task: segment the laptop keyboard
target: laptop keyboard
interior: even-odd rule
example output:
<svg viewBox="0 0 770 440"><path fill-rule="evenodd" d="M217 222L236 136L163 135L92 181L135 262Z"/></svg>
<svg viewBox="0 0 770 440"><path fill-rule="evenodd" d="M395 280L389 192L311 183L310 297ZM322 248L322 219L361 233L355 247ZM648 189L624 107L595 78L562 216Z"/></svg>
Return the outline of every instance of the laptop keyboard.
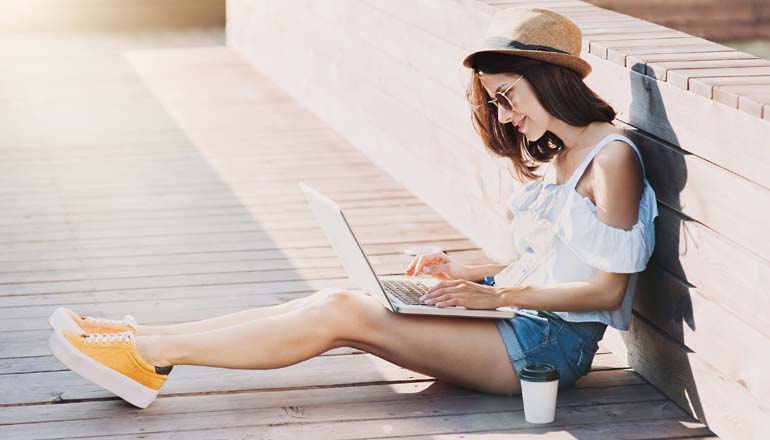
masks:
<svg viewBox="0 0 770 440"><path fill-rule="evenodd" d="M426 285L419 282L412 282L397 280L380 280L384 289L389 293L396 297L406 304L415 305L419 305L420 302L419 298L428 291L429 287Z"/></svg>

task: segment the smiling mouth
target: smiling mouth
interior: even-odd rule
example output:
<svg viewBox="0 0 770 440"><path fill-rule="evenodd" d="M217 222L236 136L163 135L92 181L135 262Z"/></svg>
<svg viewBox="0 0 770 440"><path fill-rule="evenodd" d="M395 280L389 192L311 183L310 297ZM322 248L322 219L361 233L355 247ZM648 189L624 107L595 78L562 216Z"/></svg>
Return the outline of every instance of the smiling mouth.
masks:
<svg viewBox="0 0 770 440"><path fill-rule="evenodd" d="M524 124L527 118L526 116L517 124L516 125L516 129L517 127L518 131L521 131Z"/></svg>

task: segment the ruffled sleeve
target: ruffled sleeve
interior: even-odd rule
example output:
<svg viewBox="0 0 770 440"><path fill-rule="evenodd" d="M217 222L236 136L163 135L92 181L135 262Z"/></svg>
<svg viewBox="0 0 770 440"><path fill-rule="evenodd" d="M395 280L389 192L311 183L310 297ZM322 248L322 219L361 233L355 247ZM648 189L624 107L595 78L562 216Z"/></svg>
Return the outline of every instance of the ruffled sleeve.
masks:
<svg viewBox="0 0 770 440"><path fill-rule="evenodd" d="M550 184L544 184L540 181L530 181L513 193L513 195L505 202L512 214L511 229L514 247L519 254L540 252L545 249L552 238L553 220L555 216L549 214L555 206L560 206L559 186Z"/></svg>
<svg viewBox="0 0 770 440"><path fill-rule="evenodd" d="M658 211L655 193L647 181L641 198L637 223L629 230L613 227L601 222L579 193L571 190L566 197L565 204L554 225L557 237L577 256L588 264L606 272L623 273L636 273L644 270L653 252L655 245L654 219L658 216Z"/></svg>

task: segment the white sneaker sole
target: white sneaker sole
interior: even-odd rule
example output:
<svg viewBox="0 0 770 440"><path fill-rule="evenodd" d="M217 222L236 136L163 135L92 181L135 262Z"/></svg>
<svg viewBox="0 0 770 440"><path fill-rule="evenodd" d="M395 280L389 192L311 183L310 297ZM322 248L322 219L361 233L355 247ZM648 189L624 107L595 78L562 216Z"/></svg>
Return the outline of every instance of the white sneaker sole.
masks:
<svg viewBox="0 0 770 440"><path fill-rule="evenodd" d="M62 307L58 307L49 317L48 323L54 330L59 329L75 333L82 334L86 333L72 318L70 314Z"/></svg>
<svg viewBox="0 0 770 440"><path fill-rule="evenodd" d="M115 394L135 406L142 408L148 407L157 397L158 392L92 359L74 347L64 336L61 331L56 329L48 340L49 348L54 356L61 362L73 371L88 380Z"/></svg>

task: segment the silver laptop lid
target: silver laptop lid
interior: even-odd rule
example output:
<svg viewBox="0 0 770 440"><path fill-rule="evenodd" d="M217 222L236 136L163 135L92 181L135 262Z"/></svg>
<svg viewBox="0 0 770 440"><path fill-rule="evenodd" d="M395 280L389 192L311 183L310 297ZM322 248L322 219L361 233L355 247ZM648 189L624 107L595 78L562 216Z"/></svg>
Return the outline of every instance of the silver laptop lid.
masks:
<svg viewBox="0 0 770 440"><path fill-rule="evenodd" d="M363 289L373 293L390 311L396 311L384 291L346 219L339 205L302 181L299 184L315 216L320 223L325 234L331 243L343 266L348 275Z"/></svg>

